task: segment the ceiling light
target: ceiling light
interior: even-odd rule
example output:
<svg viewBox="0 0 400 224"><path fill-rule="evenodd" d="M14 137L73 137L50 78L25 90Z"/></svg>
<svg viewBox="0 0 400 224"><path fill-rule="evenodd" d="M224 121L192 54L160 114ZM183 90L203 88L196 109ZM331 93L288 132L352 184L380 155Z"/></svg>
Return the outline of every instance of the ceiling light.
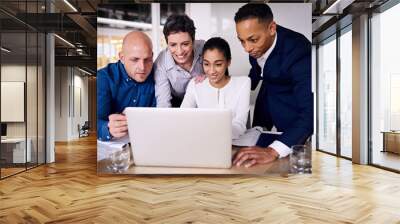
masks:
<svg viewBox="0 0 400 224"><path fill-rule="evenodd" d="M79 70L84 73L90 75L91 75L93 74L89 72L78 67L78 71Z"/></svg>
<svg viewBox="0 0 400 224"><path fill-rule="evenodd" d="M340 1L341 0L337 0L326 9L324 11L322 14L326 14L331 13L330 11L335 8Z"/></svg>
<svg viewBox="0 0 400 224"><path fill-rule="evenodd" d="M74 45L65 39L60 36L56 34L53 35L68 45L74 48L75 48L75 45Z"/></svg>
<svg viewBox="0 0 400 224"><path fill-rule="evenodd" d="M10 53L12 51L6 48L2 47L1 46L1 51L3 51L7 53Z"/></svg>
<svg viewBox="0 0 400 224"><path fill-rule="evenodd" d="M344 9L346 8L354 2L356 1L354 0L337 0L331 4L327 9L326 8L322 14L342 14Z"/></svg>
<svg viewBox="0 0 400 224"><path fill-rule="evenodd" d="M67 1L69 0L64 0L64 1L73 11L78 12L78 10L69 2Z"/></svg>

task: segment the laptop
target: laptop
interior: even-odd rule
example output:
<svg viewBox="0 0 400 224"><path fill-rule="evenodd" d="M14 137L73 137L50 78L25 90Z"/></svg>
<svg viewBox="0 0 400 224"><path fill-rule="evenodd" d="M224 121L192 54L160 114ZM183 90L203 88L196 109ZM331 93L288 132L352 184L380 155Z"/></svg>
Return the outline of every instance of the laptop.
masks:
<svg viewBox="0 0 400 224"><path fill-rule="evenodd" d="M180 108L151 108L131 107L125 109L124 113L127 116L129 136L132 148L134 162L136 166L154 166L177 167L225 168L231 168L232 149L231 112L227 109Z"/></svg>

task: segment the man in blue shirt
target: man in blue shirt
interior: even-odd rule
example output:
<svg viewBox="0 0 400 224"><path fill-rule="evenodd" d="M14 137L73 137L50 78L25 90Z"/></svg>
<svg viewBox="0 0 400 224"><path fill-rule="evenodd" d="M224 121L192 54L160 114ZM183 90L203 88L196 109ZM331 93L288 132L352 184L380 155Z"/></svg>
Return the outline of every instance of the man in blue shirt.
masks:
<svg viewBox="0 0 400 224"><path fill-rule="evenodd" d="M152 44L150 39L145 33L134 31L129 33L125 36L123 41L122 50L119 54L120 61L108 64L105 68L98 70L97 75L97 135L99 140L108 141L114 138L120 138L126 136L128 132L126 116L122 114L126 107L156 107L156 102L154 85L153 64L153 59Z"/></svg>

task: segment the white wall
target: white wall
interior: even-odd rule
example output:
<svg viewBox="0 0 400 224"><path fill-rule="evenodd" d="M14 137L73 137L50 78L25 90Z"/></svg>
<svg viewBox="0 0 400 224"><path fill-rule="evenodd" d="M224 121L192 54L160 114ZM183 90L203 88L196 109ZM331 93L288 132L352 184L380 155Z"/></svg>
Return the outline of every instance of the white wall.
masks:
<svg viewBox="0 0 400 224"><path fill-rule="evenodd" d="M79 138L78 137L78 124L83 125L88 119L88 78L75 68L67 67L56 67L55 96L55 124L56 126L55 141L67 141ZM81 106L82 114L79 113L79 106Z"/></svg>
<svg viewBox="0 0 400 224"><path fill-rule="evenodd" d="M73 113L72 126L72 134L73 138L77 138L79 133L77 128L78 124L81 126L83 125L85 121L88 121L88 77L86 76L80 76L84 73L81 73L77 70L75 70L74 81L73 86L74 84L73 100L74 98L74 107L75 113ZM81 110L81 114L79 110L79 108ZM80 93L77 92L80 90Z"/></svg>
<svg viewBox="0 0 400 224"><path fill-rule="evenodd" d="M67 121L66 117L68 116L68 80L68 76L65 74L68 74L68 67L56 67L55 70L55 113L55 141L67 141Z"/></svg>
<svg viewBox="0 0 400 224"><path fill-rule="evenodd" d="M24 82L26 83L25 77L26 73L26 68L29 72L30 71L34 68L31 66L25 67L25 63L24 65L14 64L7 64L1 66L1 81L4 82ZM8 123L7 128L7 136L10 137L25 137L25 122L6 122ZM5 112L2 110L7 110L10 108L1 108L3 114ZM22 107L22 113L24 113L24 107ZM4 97L3 95L2 98Z"/></svg>
<svg viewBox="0 0 400 224"><path fill-rule="evenodd" d="M22 87L18 92L23 95L20 100L22 100L20 107L16 108L12 108L11 106L1 107L2 112L10 113L14 113L18 112L22 114L23 117L26 111L26 121L24 117L21 122L7 122L7 137L14 138L12 137L22 138L26 135L32 145L28 146L31 148L32 161L36 161L37 152L38 154L39 163L44 163L44 144L45 146L44 137L45 132L44 129L45 124L44 111L44 82L43 78L42 67L22 64L3 64L1 67L1 81L20 82L24 82L26 87L26 101L24 95L25 91ZM11 94L3 91L6 90L2 88L2 94ZM6 95L2 95L2 97L9 97Z"/></svg>
<svg viewBox="0 0 400 224"><path fill-rule="evenodd" d="M25 90L25 82L11 82L1 81L1 108L3 108L1 111L1 122L24 122L25 118L24 117L24 104L25 94L24 96Z"/></svg>
<svg viewBox="0 0 400 224"><path fill-rule="evenodd" d="M26 69L28 69L29 70L33 68L31 66L28 66L28 68L25 67L25 65L11 64L6 64L8 65L2 65L1 68L1 81L18 81L25 82Z"/></svg>
<svg viewBox="0 0 400 224"><path fill-rule="evenodd" d="M46 35L46 74L45 78L46 98L46 128L46 163L50 163L55 162L55 132L56 128L55 123L55 91L56 93L55 82L55 37L51 32ZM47 0L46 5L50 10L50 12L55 10L52 4Z"/></svg>
<svg viewBox="0 0 400 224"><path fill-rule="evenodd" d="M187 3L186 6L186 13L189 17L193 19L195 27L196 27L196 39L201 39L206 40L211 37L209 32L213 32L212 29L211 23L212 17L211 19L213 8L213 3Z"/></svg>
<svg viewBox="0 0 400 224"><path fill-rule="evenodd" d="M7 64L9 65L2 65L1 68L1 80L4 81L14 81L25 82L26 69L25 65L11 64ZM8 122L7 125L7 136L10 137L25 137L25 126L26 126L25 122ZM1 108L1 110L7 110L7 108Z"/></svg>
<svg viewBox="0 0 400 224"><path fill-rule="evenodd" d="M25 79L26 77L26 72L29 76L28 75L28 79L30 87L33 85L35 88L27 88L27 105L31 108L27 108L28 132L28 137L34 131L36 132L36 122L37 118L36 111L37 103L36 94L36 80L31 80L30 74L36 74L36 66L28 66L16 64L6 64L1 66L1 81L19 82L23 82L27 83ZM25 137L25 127L27 124L26 120L21 122L7 122L8 125L7 130L7 135L10 137ZM10 110L10 108L1 108L1 110ZM21 108L24 114L24 106Z"/></svg>

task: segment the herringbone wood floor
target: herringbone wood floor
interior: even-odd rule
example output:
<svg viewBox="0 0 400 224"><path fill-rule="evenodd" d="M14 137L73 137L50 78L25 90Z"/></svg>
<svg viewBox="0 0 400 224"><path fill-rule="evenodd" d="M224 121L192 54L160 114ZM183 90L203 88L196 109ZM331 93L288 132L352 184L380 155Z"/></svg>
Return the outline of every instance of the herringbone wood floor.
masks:
<svg viewBox="0 0 400 224"><path fill-rule="evenodd" d="M40 167L4 180L0 181L0 223L172 223L374 223L400 223L400 175L375 168L366 166L352 165L350 161L340 159L321 153L315 153L313 159L313 174L286 177L274 176L257 177L243 176L131 176L100 177L96 176L96 139L92 137L73 142L56 144L56 163Z"/></svg>

